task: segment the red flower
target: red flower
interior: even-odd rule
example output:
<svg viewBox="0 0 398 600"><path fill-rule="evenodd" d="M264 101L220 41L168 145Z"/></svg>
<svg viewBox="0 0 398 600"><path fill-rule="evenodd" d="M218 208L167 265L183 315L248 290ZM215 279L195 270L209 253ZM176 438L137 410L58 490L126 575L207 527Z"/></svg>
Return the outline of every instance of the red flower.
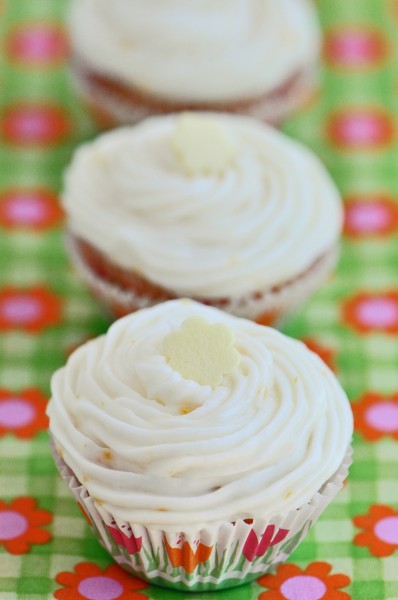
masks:
<svg viewBox="0 0 398 600"><path fill-rule="evenodd" d="M393 140L395 133L395 127L394 122L390 114L381 108L369 107L354 107L340 110L331 115L327 128L327 133L331 143L339 149L344 150L375 150L387 147Z"/></svg>
<svg viewBox="0 0 398 600"><path fill-rule="evenodd" d="M313 338L304 338L302 340L308 348L319 356L332 371L336 372L335 357L335 350L331 348L325 346L321 344Z"/></svg>
<svg viewBox="0 0 398 600"><path fill-rule="evenodd" d="M29 68L36 67L48 67L57 65L65 59L67 52L67 44L65 32L57 23L35 21L37 22L32 22L19 24L13 31L11 31L6 42L6 49L9 58L13 63L26 64Z"/></svg>
<svg viewBox="0 0 398 600"><path fill-rule="evenodd" d="M286 564L280 565L277 569L276 574L269 574L259 578L258 581L259 585L266 587L270 590L264 592L259 595L259 600L350 600L351 596L347 593L339 590L350 584L350 578L344 574L335 574L331 575L332 565L325 562L313 562L304 570L293 564Z"/></svg>
<svg viewBox="0 0 398 600"><path fill-rule="evenodd" d="M385 59L387 52L387 41L380 31L361 25L348 25L340 25L326 34L325 47L325 54L327 62L335 68L354 70L376 67Z"/></svg>
<svg viewBox="0 0 398 600"><path fill-rule="evenodd" d="M398 393L392 396L387 398L376 393L369 392L363 395L358 402L352 404L352 408L354 416L355 429L361 433L366 440L371 441L377 441L386 436L391 436L398 441Z"/></svg>
<svg viewBox="0 0 398 600"><path fill-rule="evenodd" d="M359 546L363 546L367 547L372 555L378 557L386 557L392 555L398 548L398 512L389 506L381 505L374 505L370 507L368 514L355 516L353 520L355 525L364 530L357 534L354 539L354 543Z"/></svg>
<svg viewBox="0 0 398 600"><path fill-rule="evenodd" d="M142 537L136 538L132 533L131 527L127 528L126 532L120 531L117 527L107 526L109 532L116 543L117 544L123 546L128 550L129 554L134 554L140 551L142 547ZM114 520L111 525L116 525ZM131 534L132 535L126 535Z"/></svg>
<svg viewBox="0 0 398 600"><path fill-rule="evenodd" d="M206 562L209 558L212 552L213 546L207 546L201 543L198 544L195 550L191 548L188 542L184 541L181 547L171 547L165 535L164 540L167 554L174 568L182 567L187 573L193 573L198 564Z"/></svg>
<svg viewBox="0 0 398 600"><path fill-rule="evenodd" d="M47 429L48 425L48 419L45 413L46 405L46 399L39 390L33 389L28 389L18 393L14 393L9 390L0 389L0 437L8 433L12 433L17 437L21 439L29 439L34 437L39 431Z"/></svg>
<svg viewBox="0 0 398 600"><path fill-rule="evenodd" d="M70 128L69 120L63 109L58 106L43 104L36 104L22 104L9 106L4 110L0 124L0 131L5 141L10 144L34 146L51 146L60 142L68 135Z"/></svg>
<svg viewBox="0 0 398 600"><path fill-rule="evenodd" d="M243 548L242 553L248 561L252 562L254 558L263 556L269 548L283 541L290 531L286 529L279 529L274 537L275 529L275 525L269 525L267 527L259 540L254 530L251 530L247 538Z"/></svg>
<svg viewBox="0 0 398 600"><path fill-rule="evenodd" d="M352 196L346 199L345 220L345 234L355 238L375 235L386 236L398 230L398 204L387 196L381 194L374 196L367 197L359 196Z"/></svg>
<svg viewBox="0 0 398 600"><path fill-rule="evenodd" d="M0 545L3 545L8 552L12 554L23 554L28 552L30 546L36 544L44 544L50 540L51 534L40 527L50 523L53 517L51 513L45 510L36 508L36 499L29 497L20 497L15 499L8 506L4 501L0 500Z"/></svg>
<svg viewBox="0 0 398 600"><path fill-rule="evenodd" d="M344 323L361 333L377 332L398 333L398 291L387 291L385 292L373 293L361 292L347 299L342 306L342 319Z"/></svg>
<svg viewBox="0 0 398 600"><path fill-rule="evenodd" d="M96 600L97 598L103 600L146 600L146 596L139 593L139 590L147 589L148 583L131 576L114 563L103 570L93 563L87 562L82 562L75 565L74 572L65 571L57 574L55 581L65 587L54 592L54 597L58 600Z"/></svg>
<svg viewBox="0 0 398 600"><path fill-rule="evenodd" d="M31 333L37 333L46 327L54 325L60 322L61 316L61 301L58 297L48 290L42 287L38 287L27 289L19 289L11 287L6 287L0 293L0 330L6 330L14 328L21 328Z"/></svg>
<svg viewBox="0 0 398 600"><path fill-rule="evenodd" d="M38 230L42 230L53 226L59 223L63 214L55 195L44 189L34 189L12 188L7 190L0 195L0 224L8 228L27 227Z"/></svg>

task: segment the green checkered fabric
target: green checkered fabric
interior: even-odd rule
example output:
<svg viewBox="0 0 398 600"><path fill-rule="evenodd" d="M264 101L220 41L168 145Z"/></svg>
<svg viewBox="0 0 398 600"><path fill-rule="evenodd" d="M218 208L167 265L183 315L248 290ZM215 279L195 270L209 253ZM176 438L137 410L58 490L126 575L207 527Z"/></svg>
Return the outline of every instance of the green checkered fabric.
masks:
<svg viewBox="0 0 398 600"><path fill-rule="evenodd" d="M319 8L326 39L322 90L306 109L285 125L285 132L310 146L325 162L347 202L347 222L337 274L283 328L289 335L316 343L331 354L338 377L356 408L355 457L347 484L287 562L304 569L318 560L330 564L331 574L347 575L351 581L327 598L365 600L398 600L398 229L398 195L396 122L398 113L398 2L391 0L319 0ZM0 3L0 463L0 600L43 600L69 587L55 578L63 570L72 573L79 562L90 562L103 569L113 562L96 541L65 484L59 479L52 459L44 426L24 428L30 418L15 423L8 407L23 400L28 389L48 398L51 374L64 363L71 347L106 330L109 323L70 269L63 246L62 225L58 217L46 222L37 205L25 199L44 192L56 196L61 187L63 171L76 145L96 134L95 126L77 100L68 80L61 29L67 0L10 0ZM196 595L199 599L237 600L290 598L283 586L271 588L261 581L234 590ZM25 549L21 546L26 518L31 530L35 529L27 514L11 524L19 509L12 503L19 497L34 498L36 511L46 511L49 519L35 528L52 533L50 540L31 539ZM181 600L189 595L148 586L135 596ZM361 409L369 392L373 394L373 416ZM374 505L386 505L389 517L370 512ZM359 516L373 513L374 524L366 529ZM304 588L299 600L320 598ZM37 29L48 34L36 34L36 45L26 32ZM54 199L44 206L47 213L57 205ZM83 598L72 591L65 598Z"/></svg>

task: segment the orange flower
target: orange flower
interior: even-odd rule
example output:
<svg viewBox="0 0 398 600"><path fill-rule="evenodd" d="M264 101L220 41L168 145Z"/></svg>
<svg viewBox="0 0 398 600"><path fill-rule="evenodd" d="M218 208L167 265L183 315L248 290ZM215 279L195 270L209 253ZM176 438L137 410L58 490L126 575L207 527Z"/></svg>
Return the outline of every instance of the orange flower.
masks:
<svg viewBox="0 0 398 600"><path fill-rule="evenodd" d="M366 440L371 441L376 441L386 436L391 435L394 439L398 441L398 393L388 398L376 393L368 392L361 397L358 402L352 404L352 408L354 416L355 429L361 433Z"/></svg>
<svg viewBox="0 0 398 600"><path fill-rule="evenodd" d="M168 556L174 568L183 567L187 573L193 573L199 563L203 563L208 560L212 552L213 546L207 546L199 542L197 549L193 551L188 542L184 541L181 548L177 547L171 547L168 542L166 536L164 536L164 542Z"/></svg>
<svg viewBox="0 0 398 600"><path fill-rule="evenodd" d="M37 188L9 188L0 195L0 224L9 229L16 228L29 228L33 230L43 230L52 227L60 222L63 214L61 208L58 203L57 197L51 192L45 189Z"/></svg>
<svg viewBox="0 0 398 600"><path fill-rule="evenodd" d="M321 344L316 340L312 338L301 339L304 343L310 350L318 355L332 371L336 372L335 357L335 351L332 349Z"/></svg>
<svg viewBox="0 0 398 600"><path fill-rule="evenodd" d="M108 598L116 600L146 600L146 596L142 595L137 591L147 588L149 584L128 574L117 565L113 564L102 570L96 564L88 562L82 562L75 565L74 572L65 571L57 574L55 581L65 587L54 592L54 597L60 600L91 600L97 597L100 591L101 598Z"/></svg>
<svg viewBox="0 0 398 600"><path fill-rule="evenodd" d="M36 499L29 497L21 497L14 499L8 506L4 501L0 500L0 545L3 545L8 552L12 554L23 554L27 552L32 544L43 544L49 541L51 537L50 532L41 528L41 526L51 523L53 517L51 513L42 509L36 509Z"/></svg>
<svg viewBox="0 0 398 600"><path fill-rule="evenodd" d="M360 333L380 332L393 333L398 333L398 292L394 290L390 291L374 293L361 292L347 299L342 306L342 319L345 324L352 327Z"/></svg>
<svg viewBox="0 0 398 600"><path fill-rule="evenodd" d="M369 510L368 514L355 516L353 519L354 524L364 530L357 534L354 539L354 544L367 547L372 555L378 557L386 557L392 555L398 547L398 512L389 506L381 505L372 505Z"/></svg>
<svg viewBox="0 0 398 600"><path fill-rule="evenodd" d="M347 586L350 582L350 578L344 574L336 574L330 575L333 566L325 562L313 562L304 570L293 564L283 564L277 568L276 574L263 576L258 579L258 583L262 586L267 587L270 591L263 592L259 596L259 600L349 600L351 597L348 593L340 591L340 588Z"/></svg>
<svg viewBox="0 0 398 600"><path fill-rule="evenodd" d="M9 390L0 389L0 437L8 433L12 433L17 437L21 439L29 439L34 437L39 431L47 429L48 425L48 419L45 413L46 405L46 399L39 390L33 389L28 389L18 393L14 393Z"/></svg>
<svg viewBox="0 0 398 600"><path fill-rule="evenodd" d="M6 287L0 293L0 330L6 330L16 328L21 328L31 333L37 333L46 327L56 324L61 320L61 301L57 296L47 289L43 287L38 286L30 289L19 289L12 287Z"/></svg>

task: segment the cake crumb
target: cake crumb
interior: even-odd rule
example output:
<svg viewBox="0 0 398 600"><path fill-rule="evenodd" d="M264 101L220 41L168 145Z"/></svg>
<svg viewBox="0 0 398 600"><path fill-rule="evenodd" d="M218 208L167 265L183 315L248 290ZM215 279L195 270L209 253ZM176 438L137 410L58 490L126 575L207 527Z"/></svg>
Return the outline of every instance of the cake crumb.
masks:
<svg viewBox="0 0 398 600"><path fill-rule="evenodd" d="M183 405L180 409L179 411L180 415L185 415L190 413L196 409L198 407L195 405Z"/></svg>
<svg viewBox="0 0 398 600"><path fill-rule="evenodd" d="M113 456L110 450L109 449L105 449L103 453L103 458L108 461L112 460Z"/></svg>

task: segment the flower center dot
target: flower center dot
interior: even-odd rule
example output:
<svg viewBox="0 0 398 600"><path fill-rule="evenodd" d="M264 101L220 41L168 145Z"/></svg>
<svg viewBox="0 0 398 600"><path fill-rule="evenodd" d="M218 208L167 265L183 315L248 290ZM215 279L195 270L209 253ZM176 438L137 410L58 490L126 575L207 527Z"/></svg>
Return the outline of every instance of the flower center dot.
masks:
<svg viewBox="0 0 398 600"><path fill-rule="evenodd" d="M362 204L353 208L349 217L356 229L363 231L373 231L387 226L389 221L389 215L385 207L373 204L369 204L368 206Z"/></svg>
<svg viewBox="0 0 398 600"><path fill-rule="evenodd" d="M78 586L78 591L82 596L88 600L114 600L122 594L124 590L123 586L119 582L112 578L104 576L100 576L96 577L89 577L82 580Z"/></svg>
<svg viewBox="0 0 398 600"><path fill-rule="evenodd" d="M387 432L391 432L398 431L398 404L391 402L384 402L370 407L366 412L366 422L374 428L380 431Z"/></svg>
<svg viewBox="0 0 398 600"><path fill-rule="evenodd" d="M316 577L310 576L294 576L284 582L281 587L281 592L286 599L287 600L321 600L327 590L326 586L321 580Z"/></svg>
<svg viewBox="0 0 398 600"><path fill-rule="evenodd" d="M0 425L6 428L17 429L25 426L31 423L35 416L34 408L27 402L21 399L15 398L7 398L9 399L0 400Z"/></svg>
<svg viewBox="0 0 398 600"><path fill-rule="evenodd" d="M0 511L0 540L9 540L14 539L20 536L27 530L28 526L28 522L26 518L18 512L14 511L6 511Z"/></svg>
<svg viewBox="0 0 398 600"><path fill-rule="evenodd" d="M3 304L2 311L3 315L8 321L20 323L29 323L41 316L41 307L37 300L31 298L15 297L8 300Z"/></svg>
<svg viewBox="0 0 398 600"><path fill-rule="evenodd" d="M388 299L376 298L362 302L358 308L358 316L361 321L367 325L374 327L387 327L393 325L395 325L398 320L398 304Z"/></svg>
<svg viewBox="0 0 398 600"><path fill-rule="evenodd" d="M7 210L8 216L13 220L19 222L24 222L28 223L40 221L43 217L45 212L45 209L42 202L36 198L27 196L21 196L16 197L8 203Z"/></svg>
<svg viewBox="0 0 398 600"><path fill-rule="evenodd" d="M392 516L379 520L375 526L374 531L377 537L384 542L389 544L398 545L398 516Z"/></svg>

